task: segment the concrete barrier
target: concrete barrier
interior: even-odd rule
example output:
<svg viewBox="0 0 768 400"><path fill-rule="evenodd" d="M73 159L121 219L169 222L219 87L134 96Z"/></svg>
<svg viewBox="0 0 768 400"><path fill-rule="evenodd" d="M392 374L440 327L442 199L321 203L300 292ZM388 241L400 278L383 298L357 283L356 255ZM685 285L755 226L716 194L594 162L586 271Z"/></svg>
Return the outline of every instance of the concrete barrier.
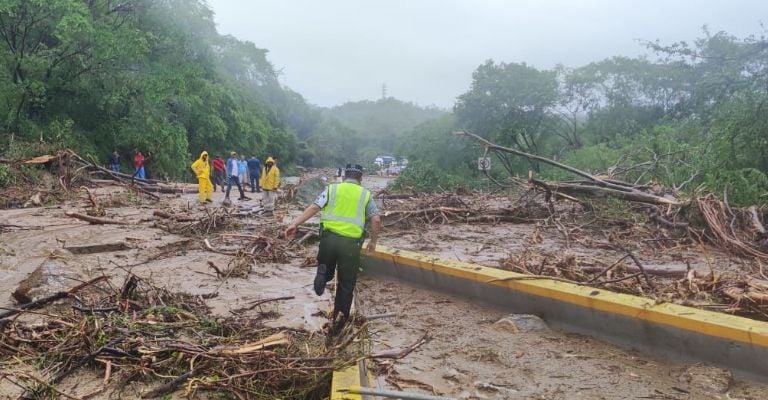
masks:
<svg viewBox="0 0 768 400"><path fill-rule="evenodd" d="M536 314L556 329L588 335L624 347L680 361L701 361L729 368L739 377L764 381L768 380L768 323L667 303L658 303L651 299L616 293L591 287L521 274L462 262L444 260L407 251L394 250L379 246L373 255L363 257L363 270L369 274L390 276L452 294L502 307L516 313Z"/></svg>

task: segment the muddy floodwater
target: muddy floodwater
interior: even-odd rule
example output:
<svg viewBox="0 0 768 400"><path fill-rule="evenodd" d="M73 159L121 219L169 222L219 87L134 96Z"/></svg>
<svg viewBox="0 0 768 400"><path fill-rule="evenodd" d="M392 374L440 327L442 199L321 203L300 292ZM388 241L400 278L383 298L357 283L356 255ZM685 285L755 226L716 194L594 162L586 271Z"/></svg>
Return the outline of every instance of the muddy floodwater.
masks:
<svg viewBox="0 0 768 400"><path fill-rule="evenodd" d="M358 283L356 308L359 313L370 315L393 314L372 321L369 330L373 351L389 351L405 348L427 333L432 339L401 360L370 363L375 386L468 399L768 399L768 385L731 378L730 372L711 367L657 359L581 336L552 330L544 325L530 331L514 329L500 320L510 317L505 311L402 282L363 276ZM219 279L210 265L226 267L233 257L205 250L200 238L169 233L156 225L155 210L172 208L188 215L204 215L207 211L196 204L195 186L190 184L188 194L164 196L159 203L140 201L120 187L101 187L93 192L106 207L108 218L132 222L128 225L93 225L65 216L68 211L82 212L87 202L85 198L75 198L60 206L0 211L0 222L16 226L1 233L0 241L0 308L19 307L10 295L28 275L43 265L47 279L38 289L37 296L65 289L104 274L118 287L128 272L174 291L203 296L218 294L205 300L214 315L224 317L256 300L290 296L294 299L274 302L244 312L269 314L268 326L301 329L320 333L333 300L331 290L318 298L311 287L314 271L311 264L318 244L310 240L306 246L290 244L286 262L256 264L246 278ZM536 225L481 225L459 224L408 229L386 228L379 244L495 267L502 260L535 244L535 248L554 257L567 250L583 258L614 259L617 255L600 249L568 248L556 232L540 232ZM74 398L136 398L148 388L143 384L117 389L110 380L104 386L104 368L92 367L67 378L56 387ZM238 233L274 235L302 210L300 205L281 205L272 217L247 212L258 207L260 194L250 194L252 201L235 203L242 211ZM22 389L4 380L0 381L0 398L17 398ZM661 253L654 260L660 265L678 265L683 262L679 255ZM388 179L371 177L364 184L375 190L385 187ZM81 254L79 248L92 245L111 245L104 251ZM692 257L684 261L700 269L707 262ZM216 192L213 207L220 207L224 194ZM227 244L227 237L213 235L223 247ZM15 364L4 359L5 373Z"/></svg>
<svg viewBox="0 0 768 400"><path fill-rule="evenodd" d="M509 314L503 310L398 281L379 278L364 278L359 284L358 305L368 315L396 314L390 317L372 320L370 330L375 350L382 351L407 347L428 332L433 339L404 358L378 368L388 371L375 380L382 387L441 394L451 397L471 399L768 399L768 386L760 383L731 380L727 371L702 365L686 364L649 357L638 352L622 349L584 336L560 332L546 328L530 332L516 331L502 321Z"/></svg>

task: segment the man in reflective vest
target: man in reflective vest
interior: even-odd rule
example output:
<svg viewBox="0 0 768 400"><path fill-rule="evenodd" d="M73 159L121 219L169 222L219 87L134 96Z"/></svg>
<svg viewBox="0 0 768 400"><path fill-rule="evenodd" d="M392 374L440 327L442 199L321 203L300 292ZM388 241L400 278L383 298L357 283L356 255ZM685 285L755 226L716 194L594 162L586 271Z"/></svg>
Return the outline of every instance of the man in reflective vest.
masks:
<svg viewBox="0 0 768 400"><path fill-rule="evenodd" d="M305 211L290 224L285 231L286 238L292 238L296 233L298 226L322 210L321 219L321 237L317 259L318 263L316 276L314 282L314 290L318 296L323 294L327 282L331 281L338 270L338 278L334 308L331 318L331 332L338 332L349 317L358 270L360 266L360 246L363 239L366 221L370 221L370 238L367 248L367 254L374 253L377 242L381 223L378 209L369 191L361 186L363 171L360 165L347 164L345 168L345 178L343 182L330 184Z"/></svg>

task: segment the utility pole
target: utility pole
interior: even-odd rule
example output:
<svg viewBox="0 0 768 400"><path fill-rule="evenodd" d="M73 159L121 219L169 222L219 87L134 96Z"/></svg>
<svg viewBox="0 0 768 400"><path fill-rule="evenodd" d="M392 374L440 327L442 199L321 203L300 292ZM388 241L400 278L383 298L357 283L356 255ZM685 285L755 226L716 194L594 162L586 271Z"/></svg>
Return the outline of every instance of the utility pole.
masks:
<svg viewBox="0 0 768 400"><path fill-rule="evenodd" d="M381 99L383 100L387 98L387 84L385 83L383 84L382 85L382 95Z"/></svg>

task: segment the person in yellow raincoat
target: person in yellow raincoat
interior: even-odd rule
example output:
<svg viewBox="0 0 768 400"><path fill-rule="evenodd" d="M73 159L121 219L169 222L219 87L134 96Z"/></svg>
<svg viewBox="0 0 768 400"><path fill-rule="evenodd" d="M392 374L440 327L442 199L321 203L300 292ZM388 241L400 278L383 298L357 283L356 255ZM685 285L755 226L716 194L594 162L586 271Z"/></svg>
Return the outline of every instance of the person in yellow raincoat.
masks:
<svg viewBox="0 0 768 400"><path fill-rule="evenodd" d="M199 187L199 199L200 203L213 203L212 199L213 187L210 178L210 166L207 151L203 151L200 156L191 166L192 169L198 179Z"/></svg>
<svg viewBox="0 0 768 400"><path fill-rule="evenodd" d="M263 193L263 205L265 210L269 212L273 211L276 197L275 191L280 187L280 172L272 157L268 157L264 165L259 181L259 183Z"/></svg>

